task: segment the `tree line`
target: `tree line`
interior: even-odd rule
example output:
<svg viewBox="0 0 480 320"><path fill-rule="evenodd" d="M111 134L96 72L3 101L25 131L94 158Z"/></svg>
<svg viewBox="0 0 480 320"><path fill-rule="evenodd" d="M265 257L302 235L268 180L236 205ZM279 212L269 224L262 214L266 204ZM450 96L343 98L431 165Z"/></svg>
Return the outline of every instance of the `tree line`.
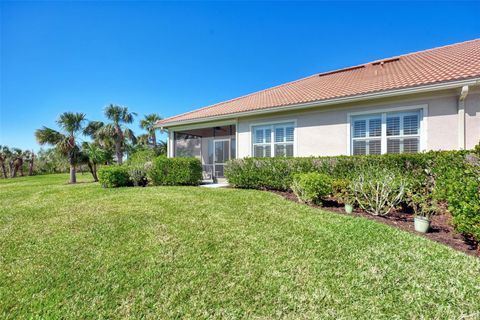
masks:
<svg viewBox="0 0 480 320"><path fill-rule="evenodd" d="M46 150L41 149L36 156L33 151L26 151L16 148L11 149L5 146L0 146L0 164L4 178L11 178L24 175L25 167L28 163L28 174L61 172L70 171L70 183L76 183L77 167L87 167L96 182L98 181L96 168L100 165L117 163L122 164L125 156L146 148L152 148L157 155L166 154L166 142L157 140L155 123L163 118L154 113L146 115L140 121L140 125L147 133L136 136L128 126L133 123L137 114L129 111L127 107L110 104L103 110L108 122L96 121L87 121L85 113L71 112L64 112L57 119L58 130L46 127L35 130L36 141L41 145L53 146ZM89 141L82 141L81 136L87 137ZM35 165L42 167L35 170Z"/></svg>

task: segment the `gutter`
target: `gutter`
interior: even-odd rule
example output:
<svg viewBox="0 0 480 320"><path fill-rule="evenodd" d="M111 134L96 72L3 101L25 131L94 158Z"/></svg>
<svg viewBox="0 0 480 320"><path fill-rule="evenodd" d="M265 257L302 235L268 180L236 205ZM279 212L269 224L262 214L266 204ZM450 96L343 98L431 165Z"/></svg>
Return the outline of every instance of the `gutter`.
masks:
<svg viewBox="0 0 480 320"><path fill-rule="evenodd" d="M202 118L182 121L176 121L170 122L164 125L158 124L155 126L163 130L171 127L189 124L199 123L220 120L232 119L254 115L259 115L279 112L284 111L298 110L344 103L352 102L356 102L373 99L385 98L389 97L409 94L429 92L468 86L475 86L480 85L480 78L456 81L452 81L445 83L439 83L409 88L397 89L386 91L365 94L353 96L336 98L325 100L296 104L260 109L249 111Z"/></svg>

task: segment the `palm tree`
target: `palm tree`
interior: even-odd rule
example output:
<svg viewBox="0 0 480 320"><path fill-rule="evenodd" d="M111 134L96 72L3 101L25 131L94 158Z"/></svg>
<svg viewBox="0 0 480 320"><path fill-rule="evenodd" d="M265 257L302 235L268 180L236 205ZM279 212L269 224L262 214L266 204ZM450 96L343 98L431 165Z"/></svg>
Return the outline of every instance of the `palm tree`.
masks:
<svg viewBox="0 0 480 320"><path fill-rule="evenodd" d="M137 144L140 145L144 146L148 146L150 138L149 134L142 134L137 136Z"/></svg>
<svg viewBox="0 0 480 320"><path fill-rule="evenodd" d="M23 167L23 152L21 149L17 148L12 148L13 152L11 157L10 160L10 170L11 178L15 178L17 174L17 173L20 169L21 176L24 176Z"/></svg>
<svg viewBox="0 0 480 320"><path fill-rule="evenodd" d="M136 143L136 138L132 130L126 127L125 124L129 124L133 122L133 118L137 113L129 112L127 107L124 107L111 104L105 108L105 116L112 122L108 124L104 124L100 122L96 122L91 126L94 138L94 139L105 140L111 139L114 143L116 156L118 164L122 164L126 141L129 140L134 144ZM88 127L90 127L90 123Z"/></svg>
<svg viewBox="0 0 480 320"><path fill-rule="evenodd" d="M35 131L35 135L38 143L42 145L49 144L55 146L58 151L64 156L68 158L70 167L70 183L76 183L76 163L78 159L79 149L77 142L77 136L79 132L81 132L85 118L85 114L81 113L65 112L58 117L57 124L64 132L60 132L50 128L44 127Z"/></svg>
<svg viewBox="0 0 480 320"><path fill-rule="evenodd" d="M143 117L145 118L140 121L140 127L148 132L148 137L149 139L152 143L153 147L157 147L156 134L157 127L155 126L158 121L163 119L162 118L161 116L155 113L151 114L146 115Z"/></svg>
<svg viewBox="0 0 480 320"><path fill-rule="evenodd" d="M31 176L33 176L34 166L35 154L32 149L32 151L27 150L23 152L25 160L28 162L29 166L29 171L28 175Z"/></svg>
<svg viewBox="0 0 480 320"><path fill-rule="evenodd" d="M93 177L95 182L98 182L97 171L97 165L108 161L108 153L104 150L96 143L82 142L82 152L86 158L84 162L87 164Z"/></svg>
<svg viewBox="0 0 480 320"><path fill-rule="evenodd" d="M7 159L11 156L11 152L9 148L6 146L1 146L0 144L0 164L2 171L3 176L6 180L8 178L7 173L6 165Z"/></svg>
<svg viewBox="0 0 480 320"><path fill-rule="evenodd" d="M156 149L156 153L159 155L167 155L167 142L162 140L163 141L160 141Z"/></svg>
<svg viewBox="0 0 480 320"><path fill-rule="evenodd" d="M110 136L102 135L100 130L105 126L105 123L101 121L90 121L83 131L83 134L92 138L94 143L101 147L107 154L114 153L115 143L114 138ZM107 157L107 161L109 161L111 157Z"/></svg>

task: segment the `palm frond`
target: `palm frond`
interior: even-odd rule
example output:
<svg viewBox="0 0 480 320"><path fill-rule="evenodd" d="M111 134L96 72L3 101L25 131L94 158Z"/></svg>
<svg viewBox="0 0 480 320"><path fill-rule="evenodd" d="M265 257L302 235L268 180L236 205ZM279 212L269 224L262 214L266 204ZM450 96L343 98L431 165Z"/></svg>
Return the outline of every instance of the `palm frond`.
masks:
<svg viewBox="0 0 480 320"><path fill-rule="evenodd" d="M77 132L81 130L84 120L85 122L85 117L86 117L84 113L64 112L59 117L57 121L58 126L71 135L73 135Z"/></svg>
<svg viewBox="0 0 480 320"><path fill-rule="evenodd" d="M122 116L122 107L112 104L111 104L106 107L105 108L104 113L107 118L115 123L119 123Z"/></svg>
<svg viewBox="0 0 480 320"><path fill-rule="evenodd" d="M74 149L77 147L75 143L75 141L73 137L69 137L63 136L63 139L62 139L55 144L56 148L62 155L72 157L72 153L74 153Z"/></svg>
<svg viewBox="0 0 480 320"><path fill-rule="evenodd" d="M128 124L132 123L135 116L137 116L137 113L133 112L129 112L127 107L123 107L122 113L122 117L121 119L124 123Z"/></svg>
<svg viewBox="0 0 480 320"><path fill-rule="evenodd" d="M115 126L114 124L108 124L104 125L98 130L96 136L100 139L112 138L115 137L116 133Z"/></svg>
<svg viewBox="0 0 480 320"><path fill-rule="evenodd" d="M137 143L141 145L147 145L149 144L150 136L147 134L142 134L137 137Z"/></svg>
<svg viewBox="0 0 480 320"><path fill-rule="evenodd" d="M146 115L145 115L143 119L140 122L140 127L150 132L156 129L155 126L155 125L158 121L162 119L163 118L159 115L155 113L150 114Z"/></svg>
<svg viewBox="0 0 480 320"><path fill-rule="evenodd" d="M62 140L66 138L65 135L64 135L57 131L53 129L44 126L42 129L37 129L35 132L35 136L38 143L42 145L48 144L52 145L56 145Z"/></svg>
<svg viewBox="0 0 480 320"><path fill-rule="evenodd" d="M137 140L137 139L134 133L131 129L126 128L123 133L125 138L130 140L133 143L131 144L136 144Z"/></svg>
<svg viewBox="0 0 480 320"><path fill-rule="evenodd" d="M159 141L156 148L157 150L157 154L160 155L167 155L167 142L162 140L163 141Z"/></svg>
<svg viewBox="0 0 480 320"><path fill-rule="evenodd" d="M105 124L101 121L90 121L83 131L83 134L92 138L95 138L98 132L104 125Z"/></svg>

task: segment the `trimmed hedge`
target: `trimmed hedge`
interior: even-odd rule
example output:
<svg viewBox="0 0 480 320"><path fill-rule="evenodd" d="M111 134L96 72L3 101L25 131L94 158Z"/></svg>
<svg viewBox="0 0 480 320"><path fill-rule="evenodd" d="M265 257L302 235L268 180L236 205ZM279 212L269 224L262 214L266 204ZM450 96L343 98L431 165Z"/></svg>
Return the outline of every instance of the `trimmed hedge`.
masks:
<svg viewBox="0 0 480 320"><path fill-rule="evenodd" d="M99 181L102 186L106 188L112 188L129 186L133 185L129 175L127 166L115 165L110 166L105 166L99 169L98 174Z"/></svg>
<svg viewBox="0 0 480 320"><path fill-rule="evenodd" d="M201 161L196 158L168 158L164 156L160 156L154 160L151 168L148 173L150 179L154 185L198 185L202 178L202 168Z"/></svg>
<svg viewBox="0 0 480 320"><path fill-rule="evenodd" d="M368 167L375 168L385 168L413 177L425 177L425 171L437 157L441 157L445 152L431 152L419 154L398 154L355 156L321 157L277 158L254 158L236 159L229 162L225 169L225 174L228 179L229 183L239 188L282 190L284 191L289 190L292 182L293 175L298 173L317 172L329 175L332 179L344 179L351 180L355 178ZM458 159L463 159L463 152L454 153Z"/></svg>
<svg viewBox="0 0 480 320"><path fill-rule="evenodd" d="M477 147L476 152L468 154L461 161L451 153L439 159L435 172L436 176L436 182L434 192L434 198L442 200L446 200L448 204L448 209L452 213L454 225L457 231L473 238L480 242L480 148Z"/></svg>
<svg viewBox="0 0 480 320"><path fill-rule="evenodd" d="M289 158L254 158L236 159L229 162L224 170L230 184L239 188L282 190L290 190L294 175L299 173L316 172L328 175L333 179L344 179L351 182L367 171L387 170L401 176L406 182L408 193L411 197L405 199L405 205L411 205L415 199L414 195L422 194L431 180L435 180L433 190L427 197L437 201L446 201L452 214L454 227L462 233L480 240L480 147L473 151L436 151L414 154L398 154L355 156L321 157Z"/></svg>

